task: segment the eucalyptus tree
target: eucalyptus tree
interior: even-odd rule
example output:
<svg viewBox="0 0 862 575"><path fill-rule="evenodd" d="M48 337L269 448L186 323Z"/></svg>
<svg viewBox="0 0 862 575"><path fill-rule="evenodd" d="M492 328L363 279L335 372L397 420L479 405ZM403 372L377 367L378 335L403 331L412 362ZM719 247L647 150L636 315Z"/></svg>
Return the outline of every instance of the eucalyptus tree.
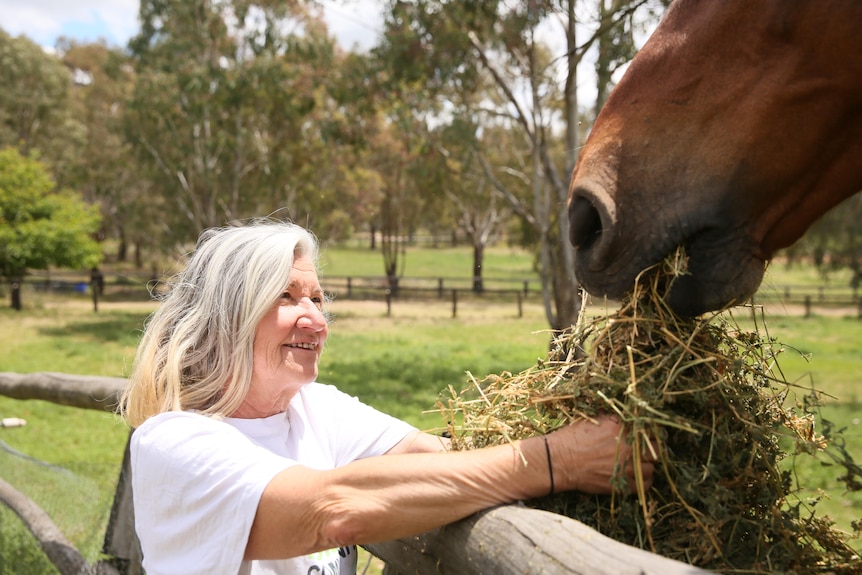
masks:
<svg viewBox="0 0 862 575"><path fill-rule="evenodd" d="M401 64L393 62L378 48L370 55L352 54L344 63L338 89L333 90L342 109L350 114L351 126L344 128L350 133L356 163L354 174L368 184L361 197L360 207L353 213L369 228L372 245L376 249L375 238L379 235L384 270L391 290L396 290L405 266L406 244L420 227L425 227L432 212L434 192L429 183L429 170L435 166L427 162L428 141L424 136L432 109L418 83L391 73Z"/></svg>
<svg viewBox="0 0 862 575"><path fill-rule="evenodd" d="M574 165L581 136L581 107L578 100L578 65L603 35L627 33L627 28L619 24L643 8L648 12L657 0L626 0L608 4L602 0L542 0L526 3L495 1L446 2L441 0L401 0L392 3L386 21L388 49L407 63L422 54L424 64L404 69L415 78L425 78L424 86L461 115L473 117L478 125L518 132L529 160L522 169L492 162L488 148L497 144L491 140L479 140L476 153L497 193L506 198L514 210L533 231L528 235L535 239L546 315L553 329L562 329L575 322L579 308L566 213L568 176ZM482 97L457 98L472 88ZM605 60L607 66L619 59ZM588 19L592 26L582 27Z"/></svg>
<svg viewBox="0 0 862 575"><path fill-rule="evenodd" d="M143 0L140 5L141 33L129 42L136 69L136 87L130 100L127 129L134 146L146 160L151 180L167 208L164 222L172 238L191 239L203 228L286 208L287 215L298 221L317 211L321 181L310 183L306 177L328 167L320 159L319 133L311 116L320 103L323 78L333 64L333 41L326 34L319 10L312 4L238 0Z"/></svg>
<svg viewBox="0 0 862 575"><path fill-rule="evenodd" d="M75 116L83 126L84 134L79 156L69 171L69 185L81 193L85 201L99 206L102 216L102 227L99 236L103 238L111 237L117 239L117 260L126 262L129 247L134 246L136 267L143 267L142 248L152 243L157 233L159 198L150 197L148 180L141 176L142 167L127 140L124 128L125 107L134 86L134 75L128 54L124 50L108 47L104 42L81 43L61 37L57 44L58 54L73 78L70 94Z"/></svg>
<svg viewBox="0 0 862 575"><path fill-rule="evenodd" d="M486 130L481 133L476 125L467 118L456 117L449 123L434 130L431 135L436 153L436 158L440 165L439 178L436 187L440 190L453 208L456 223L470 241L473 253L472 276L472 290L478 293L484 291L483 270L485 249L496 243L512 219L513 211L501 194L496 193L478 158L479 139L491 138L498 143L509 134ZM494 150L506 151L508 147L502 146Z"/></svg>
<svg viewBox="0 0 862 575"><path fill-rule="evenodd" d="M337 178L331 178L324 192L332 204L324 225L327 239L344 239L357 231L369 231L370 248L375 250L384 191L383 177L375 166L378 162L374 141L382 127L378 106L379 95L375 90L375 70L367 55L356 52L340 53L336 65L326 73L326 86L329 99L319 118L319 127L324 145L318 164L328 165L330 174L336 174Z"/></svg>
<svg viewBox="0 0 862 575"><path fill-rule="evenodd" d="M407 242L417 229L423 216L421 188L423 184L420 178L415 177L424 142L421 138L421 130L408 105L400 106L392 101L390 108L377 114L377 120L367 136L368 152L365 156L369 168L373 169L379 179L379 220L380 242L384 270L390 290L397 294L399 279L404 273Z"/></svg>
<svg viewBox="0 0 862 575"><path fill-rule="evenodd" d="M0 147L13 146L26 156L35 151L49 167L55 179L61 184L65 183L68 170L77 158L85 135L84 128L74 115L70 92L71 74L58 58L24 36L13 37L0 29L0 128Z"/></svg>

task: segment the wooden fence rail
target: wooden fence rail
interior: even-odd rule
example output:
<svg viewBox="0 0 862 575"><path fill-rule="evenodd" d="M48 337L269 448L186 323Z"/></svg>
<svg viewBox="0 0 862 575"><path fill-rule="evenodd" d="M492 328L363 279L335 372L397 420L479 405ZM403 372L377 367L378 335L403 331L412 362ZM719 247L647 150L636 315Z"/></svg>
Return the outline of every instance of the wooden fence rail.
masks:
<svg viewBox="0 0 862 575"><path fill-rule="evenodd" d="M365 546L370 552L384 560L392 570L401 575L540 575L627 575L643 574L666 575L698 575L706 571L617 542L570 518L520 505L507 505L485 511L422 535ZM118 378L43 372L26 374L0 372L0 394L17 399L38 399L86 409L113 410L125 380ZM111 564L103 560L91 567L65 539L47 516L32 501L4 483L0 483L0 499L18 514L62 575L113 575L120 572ZM105 554L119 559L125 573L140 573L140 548L134 534L128 463L126 456L118 484L104 547Z"/></svg>

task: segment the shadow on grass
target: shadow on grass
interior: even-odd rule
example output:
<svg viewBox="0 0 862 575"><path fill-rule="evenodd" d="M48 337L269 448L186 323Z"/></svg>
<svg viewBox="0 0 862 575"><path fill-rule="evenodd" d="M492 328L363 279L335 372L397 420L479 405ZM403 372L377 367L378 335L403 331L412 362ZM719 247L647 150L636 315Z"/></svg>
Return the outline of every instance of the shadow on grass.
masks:
<svg viewBox="0 0 862 575"><path fill-rule="evenodd" d="M87 321L79 321L56 327L38 327L39 334L48 337L58 338L71 337L78 338L82 337L92 340L108 342L118 342L133 345L139 340L142 332L145 316L135 313L109 312Z"/></svg>

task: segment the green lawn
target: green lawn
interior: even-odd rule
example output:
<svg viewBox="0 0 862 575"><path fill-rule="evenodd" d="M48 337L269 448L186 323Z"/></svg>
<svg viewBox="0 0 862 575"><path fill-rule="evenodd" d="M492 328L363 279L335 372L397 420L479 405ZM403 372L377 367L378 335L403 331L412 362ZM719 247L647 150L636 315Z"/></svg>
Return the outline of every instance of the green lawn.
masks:
<svg viewBox="0 0 862 575"><path fill-rule="evenodd" d="M862 321L853 314L847 316L766 316L767 334L779 342L782 352L777 359L785 380L799 386L800 397L813 388L823 392L823 404L820 410L822 417L832 423L835 430L840 430L849 452L857 464L862 463ZM820 465L808 456L797 459L798 484L804 488L803 497L817 497L821 490L825 495L816 508L819 515L828 515L839 527L849 530L851 522L862 520L862 492L846 492L838 480L839 468ZM823 421L818 421L819 431L825 430ZM862 542L855 542L854 547L862 550Z"/></svg>
<svg viewBox="0 0 862 575"><path fill-rule="evenodd" d="M334 324L321 364L321 381L334 384L375 406L425 429L438 429L444 422L434 405L440 393L449 386L466 386L466 372L481 375L526 369L546 353L548 343L547 322L538 302L527 303L523 318L516 317L513 306L466 302L454 320L447 302L396 302L388 317L383 303L345 300L333 301ZM0 397L0 417L23 417L29 423L23 428L0 429L0 439L13 449L54 467L50 467L0 450L0 474L56 514L56 521L91 559L97 556L127 434L126 427L110 414L74 409L37 401L19 401ZM96 314L87 296L58 298L27 292L24 298L25 310L17 313L0 306L0 371L25 372L44 371L119 376L127 374L144 319L154 305L147 303L105 303ZM767 317L768 333L787 347L779 359L786 379L822 389L833 396L822 412L843 429L856 459L862 461L862 445L859 374L862 369L862 321L847 316ZM0 510L0 574L52 572L7 510ZM857 495L843 493L835 488L834 468L801 467L801 485L827 491L828 497L817 508L845 527L862 516L862 499ZM472 265L468 248L408 250L406 273L411 276L446 271L448 276L469 276ZM323 250L323 275L382 275L380 254L363 248L331 249ZM501 247L490 252L485 269L486 277L534 279L531 258L525 253ZM65 489L71 494L57 497Z"/></svg>
<svg viewBox="0 0 862 575"><path fill-rule="evenodd" d="M464 246L456 247L419 248L407 246L401 258L403 265L399 264L399 272L408 277L459 277L468 278L473 275L472 249ZM384 276L383 256L379 250L373 251L365 247L346 248L342 247L329 247L325 245L321 247L321 276ZM539 277L534 269L533 256L521 249L502 247L489 247L486 251L483 261L483 277L490 279L535 280Z"/></svg>

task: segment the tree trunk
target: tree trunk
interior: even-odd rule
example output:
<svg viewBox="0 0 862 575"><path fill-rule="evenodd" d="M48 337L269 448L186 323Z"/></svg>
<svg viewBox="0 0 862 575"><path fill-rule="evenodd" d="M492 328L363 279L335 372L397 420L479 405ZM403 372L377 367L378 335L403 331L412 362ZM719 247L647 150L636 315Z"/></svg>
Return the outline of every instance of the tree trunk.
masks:
<svg viewBox="0 0 862 575"><path fill-rule="evenodd" d="M128 243L125 232L121 227L119 233L119 240L117 250L117 258L119 262L126 262L128 255Z"/></svg>
<svg viewBox="0 0 862 575"><path fill-rule="evenodd" d="M134 242L134 251L135 269L141 270L143 266L142 241L139 239Z"/></svg>
<svg viewBox="0 0 862 575"><path fill-rule="evenodd" d="M21 285L22 281L21 278L13 278L11 282L11 286L10 295L11 299L10 304L12 309L19 311L22 309L21 298Z"/></svg>
<svg viewBox="0 0 862 575"><path fill-rule="evenodd" d="M473 272L472 289L474 293L481 293L484 291L484 287L482 275L482 270L485 246L480 242L475 242L473 248Z"/></svg>

